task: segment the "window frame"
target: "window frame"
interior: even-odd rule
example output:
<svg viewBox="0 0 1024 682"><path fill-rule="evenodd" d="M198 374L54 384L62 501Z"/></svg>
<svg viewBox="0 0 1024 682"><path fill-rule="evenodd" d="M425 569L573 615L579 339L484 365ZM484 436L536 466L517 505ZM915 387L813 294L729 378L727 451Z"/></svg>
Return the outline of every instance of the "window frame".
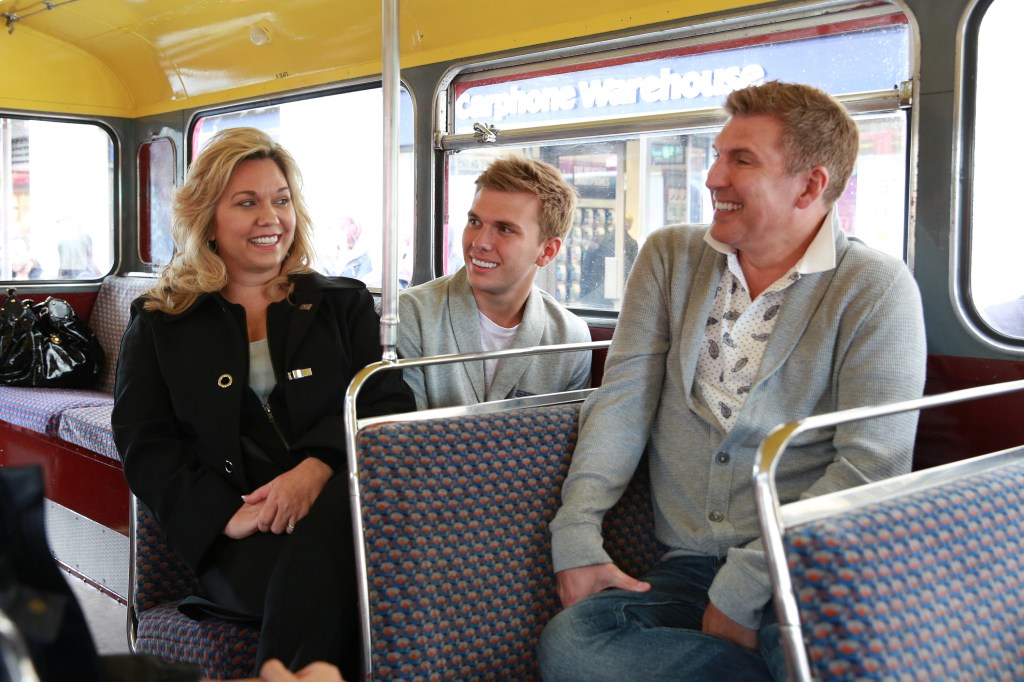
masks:
<svg viewBox="0 0 1024 682"><path fill-rule="evenodd" d="M952 175L956 180L952 185L951 240L949 251L949 276L950 297L955 315L970 335L988 347L1019 356L1024 355L1024 339L1008 335L995 328L984 318L974 300L972 279L974 262L972 243L975 227L973 216L975 147L976 141L978 86L977 78L980 31L986 13L994 3L1007 0L973 0L964 8L957 30L955 63L954 116L953 124Z"/></svg>
<svg viewBox="0 0 1024 682"><path fill-rule="evenodd" d="M100 271L95 277L79 278L13 279L0 273L0 281L6 285L15 283L19 289L30 291L44 284L47 291L59 292L94 286L106 277L117 272L121 264L121 252L123 220L122 176L123 178L121 139L116 125L99 118L53 115L40 114L0 109L0 119L55 123L95 127L106 135L109 141L107 162L109 166L110 189L108 210L109 224L108 240L110 257L109 269ZM1 216L0 221L6 230L6 216ZM7 187L0 187L0 192L5 192Z"/></svg>
<svg viewBox="0 0 1024 682"><path fill-rule="evenodd" d="M137 235L137 256L142 264L158 270L167 264L147 259L152 256L153 233L152 229L153 215L153 202L148 191L151 185L152 171L152 154L147 154L148 164L143 164L143 150L159 143L166 142L170 147L171 159L170 177L172 181L170 200L173 204L173 193L178 183L178 153L177 144L170 136L160 135L143 140L138 146L136 157L136 187L138 192L136 209L138 230ZM173 256L174 248L172 239L171 247Z"/></svg>

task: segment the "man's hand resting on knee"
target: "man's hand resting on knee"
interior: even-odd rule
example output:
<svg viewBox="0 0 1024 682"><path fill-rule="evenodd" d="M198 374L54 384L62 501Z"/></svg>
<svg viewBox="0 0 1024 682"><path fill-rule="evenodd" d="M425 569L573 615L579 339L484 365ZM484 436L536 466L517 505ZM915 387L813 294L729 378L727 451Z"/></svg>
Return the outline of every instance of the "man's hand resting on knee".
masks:
<svg viewBox="0 0 1024 682"><path fill-rule="evenodd" d="M645 592L650 589L650 584L636 579L623 572L613 563L606 563L567 569L556 573L558 594L564 609L590 595L608 588L617 588L630 591Z"/></svg>

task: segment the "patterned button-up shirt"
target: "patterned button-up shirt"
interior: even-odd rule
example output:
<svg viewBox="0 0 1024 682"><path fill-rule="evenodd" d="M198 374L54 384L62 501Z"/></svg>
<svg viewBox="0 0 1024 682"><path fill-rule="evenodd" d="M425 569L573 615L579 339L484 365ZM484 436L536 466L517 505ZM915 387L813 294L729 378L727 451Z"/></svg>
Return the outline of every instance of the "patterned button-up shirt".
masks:
<svg viewBox="0 0 1024 682"><path fill-rule="evenodd" d="M758 371L763 354L785 300L787 289L804 275L834 269L836 264L835 247L831 228L833 216L831 211L803 256L788 272L773 283L752 302L735 249L717 241L707 233L704 240L718 251L727 255L727 261L706 326L704 346L699 356L696 371L697 389L724 429L728 432L735 423Z"/></svg>

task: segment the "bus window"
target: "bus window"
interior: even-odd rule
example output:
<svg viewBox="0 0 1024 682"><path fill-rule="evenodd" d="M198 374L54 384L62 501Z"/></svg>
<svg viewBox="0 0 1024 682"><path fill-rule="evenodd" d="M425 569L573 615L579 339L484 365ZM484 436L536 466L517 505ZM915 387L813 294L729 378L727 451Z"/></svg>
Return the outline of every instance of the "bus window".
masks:
<svg viewBox="0 0 1024 682"><path fill-rule="evenodd" d="M994 0L977 6L975 11L982 12L975 41L977 62L963 67L973 71L975 90L973 126L966 131L968 141L973 137L973 165L963 171L972 183L966 190L968 196L970 252L964 264L969 268L970 296L973 305L992 329L1004 335L1019 339L1024 338L1024 282L1021 276L1020 256L1024 251L1024 232L1008 210L1013 194L1017 191L1016 162L1024 156L1024 142L1012 132L1013 122L1006 117L1012 106L1008 101L1016 77L1015 58L1015 28L1024 18L1024 6L1011 0Z"/></svg>
<svg viewBox="0 0 1024 682"><path fill-rule="evenodd" d="M167 138L159 138L141 143L138 154L138 190L139 251L142 262L155 265L167 264L173 254L173 242L170 229L171 225L173 194L175 182L175 152L173 142Z"/></svg>
<svg viewBox="0 0 1024 682"><path fill-rule="evenodd" d="M237 111L206 115L198 119L192 134L193 157L211 136L221 129L242 126L258 127L269 133L295 157L303 176L304 192L314 223L314 244L317 255L316 269L324 274L354 277L373 289L382 285L383 135L383 96L380 87L371 87ZM408 91L402 88L400 98L400 145L398 198L399 285L405 287L411 282L414 257L414 202L412 100Z"/></svg>
<svg viewBox="0 0 1024 682"><path fill-rule="evenodd" d="M475 190L474 180L494 157L511 153L521 154L556 165L580 194L576 216L556 261L539 272L536 284L567 306L596 309L616 309L640 244L652 230L665 225L709 223L711 218L710 192L703 186L713 157L711 149L718 127L670 134L641 135L615 142L577 143L504 149L467 150L448 158L448 206L470 207ZM852 178L838 205L841 227L848 233L897 258L904 258L904 214L906 146L906 123L903 111L885 115L855 116L861 132L861 152ZM462 267L461 240L462 216L453 210L448 227L447 273Z"/></svg>
<svg viewBox="0 0 1024 682"><path fill-rule="evenodd" d="M544 62L543 67L503 67L492 72L481 69L455 79L449 90L450 133L440 140L446 155L444 273L462 267L461 233L474 190L473 180L492 159L503 154L524 154L555 165L580 193L579 210L557 260L540 274L536 283L565 305L578 308L618 310L632 262L648 234L663 226L683 223L704 224L711 220L710 196L704 185L712 158L711 147L723 120L720 106L731 90L772 79L810 83L857 105L850 108L861 130L861 150L852 180L837 205L843 230L902 260L906 251L907 144L908 118L901 106L899 86L910 77L910 33L905 15L881 5L870 11L814 29L766 30L760 39L711 43L696 41L602 56L592 61Z"/></svg>
<svg viewBox="0 0 1024 682"><path fill-rule="evenodd" d="M0 280L70 280L97 279L111 271L114 261L114 146L111 134L95 124L12 118L0 118L0 178L0 264L3 268Z"/></svg>

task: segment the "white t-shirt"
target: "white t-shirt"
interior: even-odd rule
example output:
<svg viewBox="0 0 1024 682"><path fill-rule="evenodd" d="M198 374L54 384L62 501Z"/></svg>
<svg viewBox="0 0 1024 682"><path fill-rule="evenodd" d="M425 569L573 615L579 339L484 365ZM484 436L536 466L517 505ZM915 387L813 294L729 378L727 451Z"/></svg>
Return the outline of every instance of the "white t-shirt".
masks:
<svg viewBox="0 0 1024 682"><path fill-rule="evenodd" d="M519 325L509 328L502 327L485 316L482 312L478 311L480 326L481 345L484 351L503 350L511 347ZM489 388L492 382L499 359L484 360L486 386Z"/></svg>

